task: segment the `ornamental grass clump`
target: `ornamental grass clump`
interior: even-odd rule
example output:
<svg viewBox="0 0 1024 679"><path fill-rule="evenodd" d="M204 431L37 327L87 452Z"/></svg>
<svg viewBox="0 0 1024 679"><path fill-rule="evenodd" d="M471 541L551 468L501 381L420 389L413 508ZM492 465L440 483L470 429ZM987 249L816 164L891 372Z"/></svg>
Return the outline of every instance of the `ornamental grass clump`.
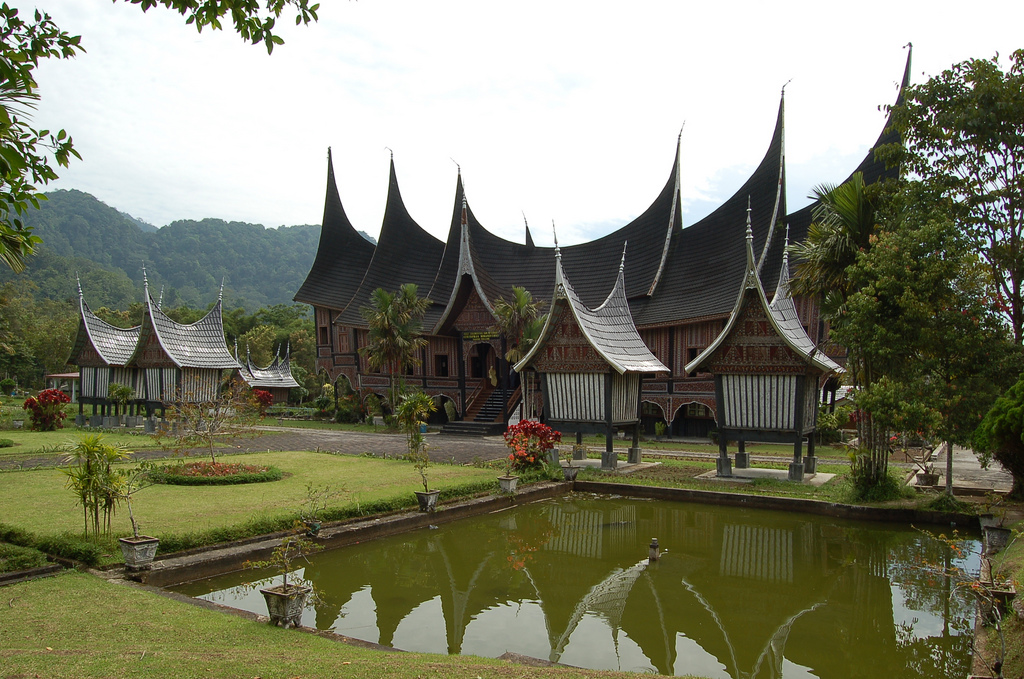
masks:
<svg viewBox="0 0 1024 679"><path fill-rule="evenodd" d="M55 389L47 389L40 392L37 396L26 399L23 405L23 409L29 412L32 431L52 431L63 427L63 421L66 417L64 410L64 404L70 403L70 398L62 391Z"/></svg>
<svg viewBox="0 0 1024 679"><path fill-rule="evenodd" d="M518 471L533 469L538 469L543 467L550 451L561 441L561 433L539 422L524 420L509 427L504 435L505 442L511 451L507 459L510 463L513 470Z"/></svg>

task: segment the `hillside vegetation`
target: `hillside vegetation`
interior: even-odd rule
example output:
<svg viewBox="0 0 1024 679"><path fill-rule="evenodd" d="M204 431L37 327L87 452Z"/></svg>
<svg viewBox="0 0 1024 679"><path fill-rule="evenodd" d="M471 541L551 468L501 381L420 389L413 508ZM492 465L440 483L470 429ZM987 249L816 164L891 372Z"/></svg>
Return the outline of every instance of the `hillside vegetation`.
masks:
<svg viewBox="0 0 1024 679"><path fill-rule="evenodd" d="M72 190L51 192L38 210L27 215L26 221L43 240L38 256L30 258L25 273L17 277L6 269L0 271L0 283L27 278L37 286L37 295L45 299L64 300L76 296L75 273L79 273L88 304L123 309L142 298L143 264L154 296L164 290L164 302L170 306L204 307L215 299L222 280L225 284L224 299L226 308L243 307L252 310L265 306L290 303L314 260L320 233L319 225L302 225L269 229L259 225L213 219L175 221L159 230L114 209L86 193Z"/></svg>

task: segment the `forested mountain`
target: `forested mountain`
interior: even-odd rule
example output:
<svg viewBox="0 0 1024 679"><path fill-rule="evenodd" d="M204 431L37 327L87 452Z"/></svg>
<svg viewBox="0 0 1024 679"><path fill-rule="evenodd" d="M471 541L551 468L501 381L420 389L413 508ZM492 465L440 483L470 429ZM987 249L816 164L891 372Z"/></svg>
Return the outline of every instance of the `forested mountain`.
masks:
<svg viewBox="0 0 1024 679"><path fill-rule="evenodd" d="M203 308L215 299L223 279L226 308L244 307L251 312L261 307L289 303L309 270L316 252L320 228L317 224L268 229L258 225L213 219L177 221L158 229L108 206L89 194L74 190L49 192L49 199L24 219L43 240L37 256L29 259L25 273L15 277L7 268L0 269L0 282L27 278L38 286L37 296L49 299L65 299L76 296L75 276L78 272L89 305L123 309L142 299L143 264L154 296L163 290L165 305L176 306L183 304Z"/></svg>

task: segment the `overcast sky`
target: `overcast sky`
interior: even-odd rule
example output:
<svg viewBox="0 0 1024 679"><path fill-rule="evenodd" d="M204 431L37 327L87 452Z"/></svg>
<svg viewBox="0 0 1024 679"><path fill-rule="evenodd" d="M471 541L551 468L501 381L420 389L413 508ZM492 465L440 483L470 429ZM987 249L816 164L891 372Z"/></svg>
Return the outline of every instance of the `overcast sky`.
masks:
<svg viewBox="0 0 1024 679"><path fill-rule="evenodd" d="M321 223L329 145L345 209L355 226L376 236L383 216L391 148L406 206L423 228L444 239L451 217L458 162L473 210L486 228L512 240L523 241L523 212L538 244L550 244L553 219L561 242L574 243L606 234L645 210L667 181L682 124L684 224L694 223L735 191L763 156L773 130L781 89L786 83L786 142L789 206L797 209L815 184L842 181L860 161L885 124L879 106L893 102L905 63L907 41L914 44L912 82L919 82L964 59L1008 54L1024 45L1024 2L715 2L452 2L445 0L330 0L321 6L319 23L300 28L282 20L285 43L268 56L264 47L245 44L232 31L198 33L174 12L100 0L49 0L40 5L65 30L82 35L86 53L71 61L45 62L38 74L43 99L35 119L39 125L70 132L81 155L51 188L76 188L158 227L177 219L220 218L274 226ZM37 5L13 0L25 12Z"/></svg>

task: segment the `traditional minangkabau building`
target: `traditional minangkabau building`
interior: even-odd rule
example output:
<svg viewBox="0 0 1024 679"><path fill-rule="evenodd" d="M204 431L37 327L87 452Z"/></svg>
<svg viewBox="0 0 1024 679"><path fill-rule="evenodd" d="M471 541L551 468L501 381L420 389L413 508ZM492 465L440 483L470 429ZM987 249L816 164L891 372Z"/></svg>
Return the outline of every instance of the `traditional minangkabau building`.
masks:
<svg viewBox="0 0 1024 679"><path fill-rule="evenodd" d="M291 389L300 386L291 374L290 363L290 343L282 356L279 346L272 362L267 366L262 368L254 364L251 359L248 346L245 364L238 361L240 378L251 388L265 390L272 395L274 404L286 403Z"/></svg>
<svg viewBox="0 0 1024 679"><path fill-rule="evenodd" d="M124 384L135 392L129 400L129 409L136 414L144 410L148 416L176 401L198 403L214 400L218 396L224 370L238 370L239 366L226 347L222 318L222 293L208 314L193 324L181 324L168 317L150 295L146 281L144 313L141 325L127 329L117 328L101 320L89 309L79 286L81 318L75 345L69 363L80 366L83 391L79 399L79 418L84 421L84 405L93 405L93 417L110 416L112 404L108 391L111 384Z"/></svg>
<svg viewBox="0 0 1024 679"><path fill-rule="evenodd" d="M394 290L406 283L416 284L420 295L433 300L423 319L427 344L405 382L453 404L460 420L504 425L520 397L517 377L503 360L508 344L495 328L494 303L500 298L511 299L513 286L525 287L535 299L550 302L556 275L556 248L536 247L527 226L524 243L509 242L484 229L469 207L460 172L456 181L454 205L447 238L441 242L413 221L403 202L392 157L386 208L377 246L358 234L343 209L328 150L327 189L319 249L314 264L294 300L313 305L318 343L317 370L335 382L343 381L364 393L385 394L388 376L373 372L359 349L367 345L367 326L360 313L376 287ZM679 143L666 184L652 204L634 220L598 240L560 248L561 266L585 308L597 308L616 283L620 255L627 240L630 250L623 286L629 310L642 340L669 373L644 376L640 415L647 433L655 433L656 422L664 422L674 435L705 436L716 426L717 399L710 373L685 369L718 338L735 307L736 291L747 274L746 210L751 207L750 234L756 269L763 280L777 281L782 270L787 228L795 241L805 238L816 203L789 214L785 201L784 105L781 101L774 132L761 163L734 195L705 218L683 229L681 210ZM811 342L840 358L844 350L827 344L827 331L813 299L791 299L798 323ZM868 184L897 173L874 159L873 150L856 169ZM883 132L874 146L899 141L895 132ZM908 57L903 84L908 84L910 61Z"/></svg>

